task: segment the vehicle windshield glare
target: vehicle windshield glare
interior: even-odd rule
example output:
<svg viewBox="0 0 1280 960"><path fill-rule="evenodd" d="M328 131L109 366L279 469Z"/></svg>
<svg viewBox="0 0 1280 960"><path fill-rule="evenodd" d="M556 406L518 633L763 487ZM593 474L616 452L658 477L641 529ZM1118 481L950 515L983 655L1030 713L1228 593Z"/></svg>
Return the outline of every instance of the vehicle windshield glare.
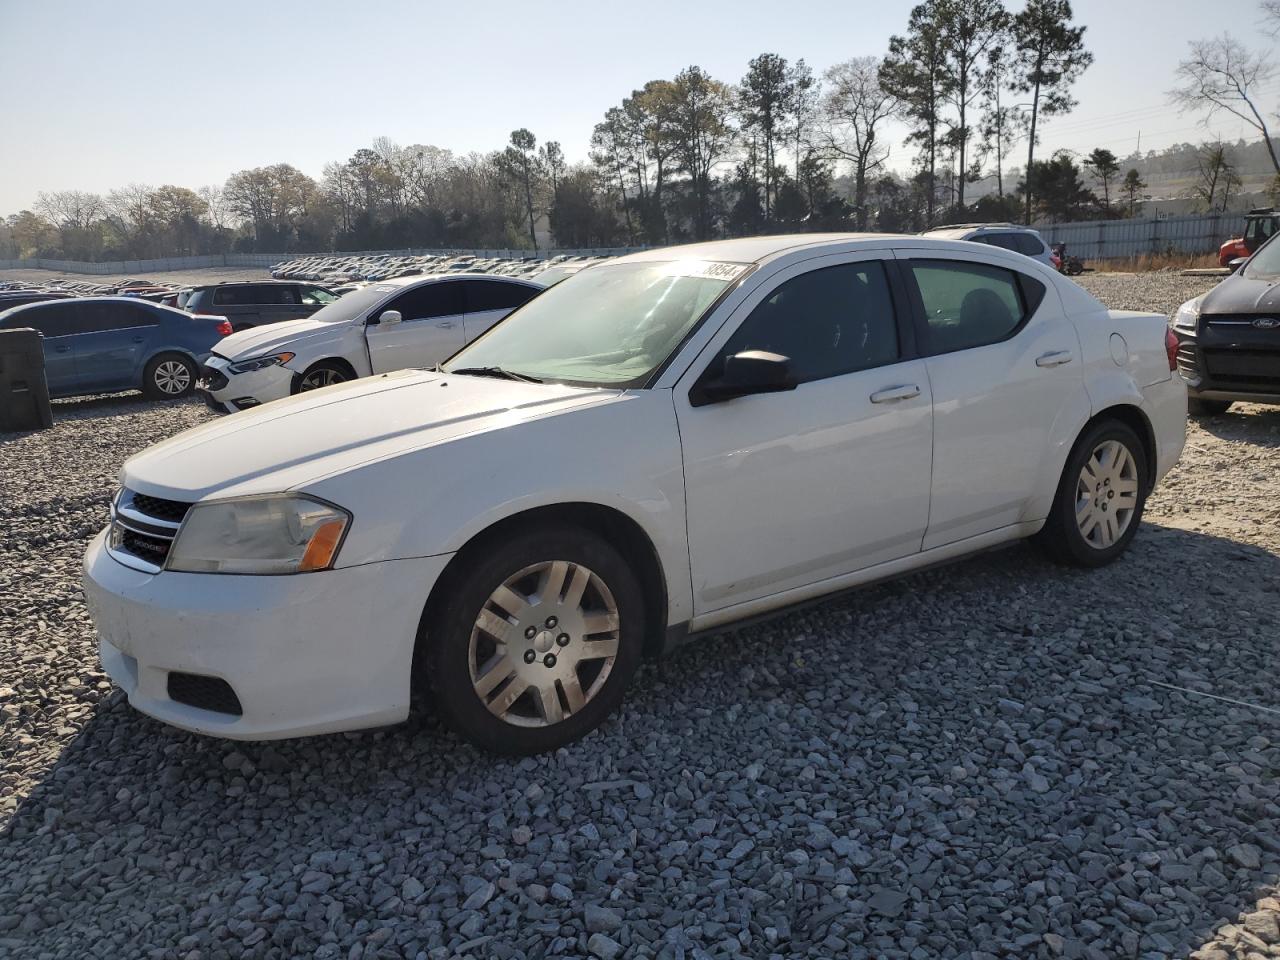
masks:
<svg viewBox="0 0 1280 960"><path fill-rule="evenodd" d="M748 268L745 264L690 260L682 261L637 261L598 265L566 278L527 303L445 364L446 372L475 368L497 368L525 377L597 386L640 386L669 356L719 295Z"/></svg>
<svg viewBox="0 0 1280 960"><path fill-rule="evenodd" d="M1241 275L1248 278L1269 278L1280 276L1280 242L1276 241L1274 237L1257 250L1248 261Z"/></svg>
<svg viewBox="0 0 1280 960"><path fill-rule="evenodd" d="M341 322L351 320L373 307L391 294L405 288L398 286L384 283L370 285L358 290L353 291L328 303L311 315L310 320L322 322Z"/></svg>

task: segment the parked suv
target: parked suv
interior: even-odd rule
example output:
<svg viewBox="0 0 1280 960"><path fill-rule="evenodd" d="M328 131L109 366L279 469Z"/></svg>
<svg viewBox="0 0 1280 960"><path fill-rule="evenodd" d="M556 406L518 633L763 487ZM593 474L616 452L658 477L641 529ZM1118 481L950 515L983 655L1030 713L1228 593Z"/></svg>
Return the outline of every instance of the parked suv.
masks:
<svg viewBox="0 0 1280 960"><path fill-rule="evenodd" d="M215 314L227 317L235 332L266 324L308 317L322 307L339 298L327 288L307 283L272 281L249 282L228 282L192 288L183 306L188 313Z"/></svg>
<svg viewBox="0 0 1280 960"><path fill-rule="evenodd" d="M1048 246L1036 230L1011 224L962 224L927 231L924 236L941 239L963 240L995 246L1025 255L1056 269Z"/></svg>
<svg viewBox="0 0 1280 960"><path fill-rule="evenodd" d="M50 396L62 397L140 389L153 399L177 399L192 393L200 364L210 356L213 346L231 329L224 317L196 316L136 298L98 297L47 301L0 312L0 329L33 328L42 333L46 375Z"/></svg>

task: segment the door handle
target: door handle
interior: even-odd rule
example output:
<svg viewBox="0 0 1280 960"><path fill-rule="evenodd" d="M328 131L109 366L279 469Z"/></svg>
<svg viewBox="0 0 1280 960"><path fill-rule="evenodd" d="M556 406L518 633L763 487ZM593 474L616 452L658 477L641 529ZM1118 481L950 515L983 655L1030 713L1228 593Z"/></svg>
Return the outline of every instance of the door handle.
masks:
<svg viewBox="0 0 1280 960"><path fill-rule="evenodd" d="M453 329L455 325L455 321L442 321L438 323L438 327L442 329Z"/></svg>
<svg viewBox="0 0 1280 960"><path fill-rule="evenodd" d="M1056 367L1071 362L1073 357L1070 351L1054 351L1044 354L1036 359L1036 365L1040 367Z"/></svg>
<svg viewBox="0 0 1280 960"><path fill-rule="evenodd" d="M141 336L132 338L132 342L137 344L141 344L146 342L146 338Z"/></svg>
<svg viewBox="0 0 1280 960"><path fill-rule="evenodd" d="M72 348L67 345L56 345L53 350L58 353L65 353L70 352Z"/></svg>
<svg viewBox="0 0 1280 960"><path fill-rule="evenodd" d="M911 399L919 396L921 391L918 385L910 384L906 384L885 388L870 395L870 401L877 404L881 403L894 402Z"/></svg>

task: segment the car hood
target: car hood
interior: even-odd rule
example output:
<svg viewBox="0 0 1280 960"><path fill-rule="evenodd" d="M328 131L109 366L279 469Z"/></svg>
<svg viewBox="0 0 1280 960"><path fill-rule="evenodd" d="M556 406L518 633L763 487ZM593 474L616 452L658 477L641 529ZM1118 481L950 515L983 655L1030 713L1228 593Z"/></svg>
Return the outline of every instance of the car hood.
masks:
<svg viewBox="0 0 1280 960"><path fill-rule="evenodd" d="M350 327L350 321L319 322L309 317L295 320L273 323L251 328L228 336L219 341L215 353L231 360L241 360L289 349L310 341L341 335Z"/></svg>
<svg viewBox="0 0 1280 960"><path fill-rule="evenodd" d="M1261 311L1280 311L1280 283L1275 279L1252 278L1236 274L1225 279L1201 300L1201 313L1218 315L1254 313Z"/></svg>
<svg viewBox="0 0 1280 960"><path fill-rule="evenodd" d="M130 458L121 470L121 484L147 495L185 501L287 491L352 468L479 432L516 426L525 421L620 398L621 391L548 384L535 384L413 370L404 370L309 392L224 417L179 434Z"/></svg>

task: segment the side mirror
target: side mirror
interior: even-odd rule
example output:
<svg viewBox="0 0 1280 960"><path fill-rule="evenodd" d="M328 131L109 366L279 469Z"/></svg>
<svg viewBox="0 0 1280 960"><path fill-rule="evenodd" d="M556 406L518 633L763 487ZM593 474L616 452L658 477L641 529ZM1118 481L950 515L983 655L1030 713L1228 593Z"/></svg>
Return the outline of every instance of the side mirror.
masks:
<svg viewBox="0 0 1280 960"><path fill-rule="evenodd" d="M396 310L386 310L377 317L377 325L385 325L398 324L403 320L401 312Z"/></svg>
<svg viewBox="0 0 1280 960"><path fill-rule="evenodd" d="M798 383L791 369L791 359L778 354L761 350L748 350L726 357L721 376L700 380L691 393L690 401L693 406L700 406L755 394L794 390Z"/></svg>
<svg viewBox="0 0 1280 960"><path fill-rule="evenodd" d="M1229 261L1228 266L1229 269L1232 274L1237 273L1245 263L1249 257L1238 257Z"/></svg>

